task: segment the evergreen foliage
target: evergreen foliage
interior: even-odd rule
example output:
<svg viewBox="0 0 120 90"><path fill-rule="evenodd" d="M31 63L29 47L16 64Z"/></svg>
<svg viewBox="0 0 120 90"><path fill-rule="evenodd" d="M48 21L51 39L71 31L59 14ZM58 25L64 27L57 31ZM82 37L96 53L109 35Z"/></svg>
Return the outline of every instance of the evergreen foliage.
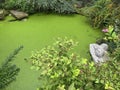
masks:
<svg viewBox="0 0 120 90"><path fill-rule="evenodd" d="M10 84L10 83L16 79L16 76L20 70L21 69L16 66L17 65L12 65L11 62L23 47L23 46L18 47L20 48L15 49L13 53L8 56L5 60L5 61L0 68L0 89L4 88Z"/></svg>
<svg viewBox="0 0 120 90"><path fill-rule="evenodd" d="M93 27L97 28L101 28L105 27L109 25L114 25L116 20L120 20L120 9L119 11L120 7L120 6L114 3L113 1L109 0L96 0L98 1L94 1L94 4L90 6L86 7L82 9L81 10L85 16L89 17L90 22Z"/></svg>
<svg viewBox="0 0 120 90"><path fill-rule="evenodd" d="M23 11L30 13L34 13L39 11L40 12L44 11L47 12L63 13L65 14L74 13L76 12L72 3L69 3L73 1L69 0L71 1L63 0L6 0L4 4L4 8L9 9L15 9Z"/></svg>

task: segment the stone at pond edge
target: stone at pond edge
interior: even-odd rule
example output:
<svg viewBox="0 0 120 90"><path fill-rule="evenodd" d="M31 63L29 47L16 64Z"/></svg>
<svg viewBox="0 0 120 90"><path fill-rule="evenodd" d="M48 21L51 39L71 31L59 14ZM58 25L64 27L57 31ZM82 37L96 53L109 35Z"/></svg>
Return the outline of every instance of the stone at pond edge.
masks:
<svg viewBox="0 0 120 90"><path fill-rule="evenodd" d="M4 20L6 18L4 17L8 15L8 12L6 10L2 9L0 9L0 20Z"/></svg>
<svg viewBox="0 0 120 90"><path fill-rule="evenodd" d="M14 10L10 10L11 15L16 19L19 20L21 20L28 17L28 14L24 12Z"/></svg>
<svg viewBox="0 0 120 90"><path fill-rule="evenodd" d="M107 48L108 50L108 45L104 43L100 45L93 43L94 44L90 44L89 49L90 49L90 53L92 57L92 59L93 59L95 63L101 63L106 61L110 59L108 55Z"/></svg>

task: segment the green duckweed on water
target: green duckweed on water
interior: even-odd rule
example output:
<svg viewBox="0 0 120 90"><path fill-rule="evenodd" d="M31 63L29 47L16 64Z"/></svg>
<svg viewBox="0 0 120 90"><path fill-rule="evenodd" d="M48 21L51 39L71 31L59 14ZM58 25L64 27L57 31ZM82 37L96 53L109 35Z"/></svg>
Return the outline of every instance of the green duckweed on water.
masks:
<svg viewBox="0 0 120 90"><path fill-rule="evenodd" d="M21 21L7 22L11 19L13 19L10 16L6 18L6 20L0 22L0 64L6 57L6 56L16 48L21 45L25 46L24 47L24 48L17 56L13 63L15 63L21 70L18 76L17 75L17 80L10 84L6 89L7 90L36 90L37 86L38 88L40 83L38 80L39 73L38 71L34 71L30 69L30 64L25 62L24 58L30 56L31 52L31 51L38 50L48 45L50 45L54 42L55 38L60 37L67 37L79 42L79 45L74 49L81 55L79 56L89 58L89 52L88 54L89 45L90 43L94 43L96 40L96 38L100 37L101 33L97 30L95 30L87 23L87 19L83 16L78 15L70 16L66 16L49 14L36 14L31 16L30 16L28 20L26 21Z"/></svg>

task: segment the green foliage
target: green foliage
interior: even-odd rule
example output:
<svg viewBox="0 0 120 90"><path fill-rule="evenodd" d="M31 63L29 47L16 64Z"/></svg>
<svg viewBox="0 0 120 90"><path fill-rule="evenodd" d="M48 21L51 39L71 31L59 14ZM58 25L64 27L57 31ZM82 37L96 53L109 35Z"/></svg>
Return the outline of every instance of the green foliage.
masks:
<svg viewBox="0 0 120 90"><path fill-rule="evenodd" d="M54 12L61 13L66 13L64 14L71 13L75 13L75 10L72 4L71 5L68 1L64 0L37 0L38 3L37 4L39 10L43 10L47 11L45 10L49 11L49 10Z"/></svg>
<svg viewBox="0 0 120 90"><path fill-rule="evenodd" d="M58 39L52 47L50 46L44 48L40 51L33 52L30 58L31 62L32 60L32 65L31 69L35 69L38 71L40 71L40 75L39 79L41 80L43 85L39 86L41 87L37 89L40 90L118 90L120 89L119 85L120 87L119 79L120 81L120 62L112 60L102 64L103 65L97 65L93 62L91 62L84 58L80 58L80 56L75 53L72 53L70 50L74 47L72 46L76 46L77 43L70 39L70 40L66 38L64 39Z"/></svg>
<svg viewBox="0 0 120 90"><path fill-rule="evenodd" d="M102 42L99 44L103 43L107 43L109 47L108 51L111 53L115 52L114 51L117 47L119 40L118 36L115 30L115 27L113 25L109 25L109 26L103 29L102 32L104 32L104 36L105 35L102 39L103 42Z"/></svg>
<svg viewBox="0 0 120 90"><path fill-rule="evenodd" d="M10 83L16 79L16 76L20 70L21 69L16 66L17 65L12 65L11 62L23 47L21 45L19 48L15 49L13 53L8 56L5 60L5 61L0 68L0 89L4 88L10 84Z"/></svg>
<svg viewBox="0 0 120 90"><path fill-rule="evenodd" d="M114 32L114 27L111 25L109 25L108 30L108 32L105 32L105 38L103 38L109 42L112 41L117 43L118 39L118 37L115 31Z"/></svg>
<svg viewBox="0 0 120 90"><path fill-rule="evenodd" d="M61 13L65 14L74 13L76 12L72 4L70 3L66 0L8 0L6 1L4 6L6 7L4 8L11 9L16 9L30 13L39 12L37 11L42 12L40 11L50 12Z"/></svg>
<svg viewBox="0 0 120 90"><path fill-rule="evenodd" d="M116 43L117 47L115 49L112 53L113 54L111 54L114 60L120 61L120 37Z"/></svg>
<svg viewBox="0 0 120 90"><path fill-rule="evenodd" d="M3 8L3 3L6 1L4 0L0 0L0 8Z"/></svg>
<svg viewBox="0 0 120 90"><path fill-rule="evenodd" d="M96 71L97 71L96 74L98 75L95 81L95 83L100 83L104 85L104 89L111 90L119 90L120 89L119 85L120 83L118 82L116 82L120 79L119 76L119 65L118 67L119 63L120 62L112 61L114 60L107 62L101 66L98 67ZM98 73L100 74L97 74Z"/></svg>
<svg viewBox="0 0 120 90"><path fill-rule="evenodd" d="M114 3L119 4L120 4L120 0L112 0Z"/></svg>
<svg viewBox="0 0 120 90"><path fill-rule="evenodd" d="M115 58L113 59L119 60L120 58L120 47L117 47L113 53L112 56Z"/></svg>
<svg viewBox="0 0 120 90"><path fill-rule="evenodd" d="M31 0L7 0L6 2L5 0L4 7L4 8L9 9L15 9L23 11L30 13L33 13L34 11L35 6L33 5L35 5L35 1Z"/></svg>
<svg viewBox="0 0 120 90"><path fill-rule="evenodd" d="M93 27L100 28L100 27L104 27L104 26L112 24L112 26L115 22L115 20L119 19L120 21L120 9L119 11L120 7L120 6L115 4L115 3L110 0L98 0L96 1L95 1L93 5L83 8L82 11L85 16L88 16Z"/></svg>
<svg viewBox="0 0 120 90"><path fill-rule="evenodd" d="M58 88L58 90L61 88L65 88L68 89L68 88L72 83L78 75L80 71L79 70L79 65L80 63L78 58L74 53L70 54L68 53L72 48L72 47L76 45L77 43L70 39L71 40L67 40L67 38L63 39L60 39L59 37L58 41L55 41L57 42L53 44L53 47L49 46L45 48L44 47L41 51L37 52L34 52L30 58L32 61L32 66L33 64L32 68L36 68L36 70L40 70L41 74L40 73L40 78L42 81L46 81L41 79L46 79L47 81L43 87L41 87L41 89L46 90L54 90Z"/></svg>

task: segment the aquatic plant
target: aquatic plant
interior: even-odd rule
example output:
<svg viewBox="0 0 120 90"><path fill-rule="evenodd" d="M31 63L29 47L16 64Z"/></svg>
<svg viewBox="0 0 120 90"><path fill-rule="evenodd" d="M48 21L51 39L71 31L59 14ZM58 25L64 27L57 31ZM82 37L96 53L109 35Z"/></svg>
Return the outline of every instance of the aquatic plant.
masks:
<svg viewBox="0 0 120 90"><path fill-rule="evenodd" d="M17 77L19 70L20 72L20 67L19 69L16 65L12 65L11 62L23 47L24 46L20 46L20 47L14 50L12 54L11 54L6 58L4 62L0 68L0 89L2 89L9 85L9 84L15 80L16 80L16 75Z"/></svg>

